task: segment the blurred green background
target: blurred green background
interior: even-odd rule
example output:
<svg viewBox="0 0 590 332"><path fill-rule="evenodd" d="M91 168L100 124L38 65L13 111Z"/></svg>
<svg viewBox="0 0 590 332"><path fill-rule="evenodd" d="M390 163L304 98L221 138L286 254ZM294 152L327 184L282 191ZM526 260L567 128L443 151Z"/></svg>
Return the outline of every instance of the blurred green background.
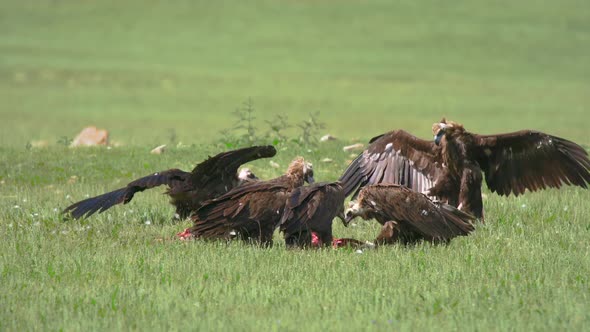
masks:
<svg viewBox="0 0 590 332"><path fill-rule="evenodd" d="M180 142L205 144L219 137L219 131L235 122L232 112L248 99L253 100L258 128L266 131L265 121L283 113L293 125L318 110L327 132L345 139L366 139L390 129L404 128L421 137L430 137L430 124L445 116L465 124L466 128L481 133L505 132L525 128L542 130L588 144L586 124L590 118L590 5L588 1L258 1L134 1L7 0L0 2L0 145L20 147L33 140L46 140L52 145L62 136L74 137L82 127L91 124L110 130L112 140L128 145L150 145L163 143L173 127Z"/></svg>

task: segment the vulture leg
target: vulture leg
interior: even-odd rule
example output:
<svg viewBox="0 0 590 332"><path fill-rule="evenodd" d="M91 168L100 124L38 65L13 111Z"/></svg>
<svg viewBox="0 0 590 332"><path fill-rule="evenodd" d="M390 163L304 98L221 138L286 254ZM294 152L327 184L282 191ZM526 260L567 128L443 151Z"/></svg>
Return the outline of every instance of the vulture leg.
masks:
<svg viewBox="0 0 590 332"><path fill-rule="evenodd" d="M261 232L259 239L260 243L260 246L267 248L269 248L273 246L273 241L272 236L273 238L273 233L269 232Z"/></svg>
<svg viewBox="0 0 590 332"><path fill-rule="evenodd" d="M310 247L312 244L312 236L310 232L308 231L301 231L301 232L285 237L285 243L287 248L299 248Z"/></svg>
<svg viewBox="0 0 590 332"><path fill-rule="evenodd" d="M463 170L461 181L459 197L459 204L458 206L459 210L472 214L483 222L484 218L483 211L483 205L481 191L481 187L483 178L481 169L477 164L467 163Z"/></svg>
<svg viewBox="0 0 590 332"><path fill-rule="evenodd" d="M318 233L321 243L322 246L327 247L332 245L333 237L331 231L329 232L324 232Z"/></svg>

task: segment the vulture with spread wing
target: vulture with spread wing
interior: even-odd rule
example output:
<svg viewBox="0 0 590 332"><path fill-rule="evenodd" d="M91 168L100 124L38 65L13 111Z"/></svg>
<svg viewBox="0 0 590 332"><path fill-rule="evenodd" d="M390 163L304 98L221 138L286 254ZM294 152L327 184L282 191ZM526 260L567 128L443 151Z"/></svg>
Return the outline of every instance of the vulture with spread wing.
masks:
<svg viewBox="0 0 590 332"><path fill-rule="evenodd" d="M404 186L391 184L367 185L360 190L356 200L350 202L350 207L346 210L345 215L347 222L358 216L366 220L375 219L384 226L376 242L379 244L400 242L405 243L412 243L422 240L434 242L446 242L457 236L467 235L475 229L471 223L475 221L475 217L447 204L439 202L434 202L425 195L412 190Z"/></svg>
<svg viewBox="0 0 590 332"><path fill-rule="evenodd" d="M178 235L183 238L229 239L235 237L246 241L251 240L264 245L272 245L273 232L279 224L284 211L285 205L290 194L294 189L302 186L304 182L313 183L313 169L311 164L299 156L290 165L285 175L266 181L259 181L238 187L214 199L205 202L191 217L194 223L192 227Z"/></svg>
<svg viewBox="0 0 590 332"><path fill-rule="evenodd" d="M480 135L468 132L461 124L444 120L433 125L434 142L422 140L402 130L392 131L372 139L368 148L354 160L340 178L347 196L366 185L382 183L400 184L452 205L483 219L483 204L481 195L482 173L490 190L501 195L521 195L527 190L533 191L549 188L558 188L565 184L586 188L590 182L590 161L584 148L571 141L537 131L525 130L511 133L495 135Z"/></svg>
<svg viewBox="0 0 590 332"><path fill-rule="evenodd" d="M276 149L272 146L254 146L221 153L204 161L196 166L190 173L177 169L172 169L152 174L129 183L126 187L78 202L66 208L62 213L68 213L75 219L85 216L87 217L97 212L102 212L120 203L127 204L133 197L135 193L162 185L168 185L166 193L171 199L170 203L175 206L178 218L184 219L201 206L204 201L218 196L225 193L242 183L250 181L256 177L247 169L243 169L238 173L238 168L243 164L257 159L273 157L276 153Z"/></svg>

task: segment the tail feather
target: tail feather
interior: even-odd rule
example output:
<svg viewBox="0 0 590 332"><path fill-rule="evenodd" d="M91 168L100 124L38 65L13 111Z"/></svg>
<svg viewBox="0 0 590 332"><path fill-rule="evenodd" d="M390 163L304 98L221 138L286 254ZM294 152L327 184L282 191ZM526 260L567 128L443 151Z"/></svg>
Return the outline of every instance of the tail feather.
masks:
<svg viewBox="0 0 590 332"><path fill-rule="evenodd" d="M470 214L460 210L450 205L441 202L440 206L440 210L444 217L447 222L449 222L449 226L452 227L453 231L456 235L467 235L475 230L473 225L476 220L476 217Z"/></svg>

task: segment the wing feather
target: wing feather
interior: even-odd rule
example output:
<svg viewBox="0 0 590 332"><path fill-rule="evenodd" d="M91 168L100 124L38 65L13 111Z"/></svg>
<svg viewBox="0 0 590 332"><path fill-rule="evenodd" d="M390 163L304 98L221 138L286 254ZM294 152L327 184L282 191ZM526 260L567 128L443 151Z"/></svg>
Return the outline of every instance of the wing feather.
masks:
<svg viewBox="0 0 590 332"><path fill-rule="evenodd" d="M496 135L475 135L477 147L477 161L485 174L486 182L491 191L507 196L512 193L517 196L528 190L533 191L549 188L559 188L565 184L574 185L587 188L590 181L590 160L585 149L575 143L565 139L536 131L525 130L511 133Z"/></svg>
<svg viewBox="0 0 590 332"><path fill-rule="evenodd" d="M196 187L205 187L211 185L218 185L220 178L223 183L231 184L239 167L243 164L250 162L257 159L273 157L276 153L276 148L270 146L254 146L220 153L214 156L209 158L196 166L192 171L192 180Z"/></svg>
<svg viewBox="0 0 590 332"><path fill-rule="evenodd" d="M166 185L170 187L182 186L188 179L189 173L176 169L172 169L165 171L156 173L136 180L130 183L125 187L94 197L83 200L73 204L66 208L62 213L66 214L69 213L74 219L78 219L82 217L88 217L97 212L101 213L115 205L123 203L126 204L134 197L135 193L148 189L162 185Z"/></svg>
<svg viewBox="0 0 590 332"><path fill-rule="evenodd" d="M285 234L285 238L298 237L313 231L319 234L321 238L331 241L332 237L332 221L343 208L345 198L342 186L337 182L330 183L315 183L309 186L296 188L291 194L288 200L280 225L280 230Z"/></svg>
<svg viewBox="0 0 590 332"><path fill-rule="evenodd" d="M277 225L284 208L288 186L277 181L260 181L240 186L219 197L204 202L202 207L195 212L192 217L194 223L191 232L194 236L206 238L226 238L231 230L237 230L250 236L266 231L272 232Z"/></svg>
<svg viewBox="0 0 590 332"><path fill-rule="evenodd" d="M343 186L345 195L348 196L356 190L355 196L359 195L357 191L364 186L372 184L389 183L404 185L418 192L423 192L430 189L431 184L435 181L436 165L439 160L438 148L434 143L420 139L402 130L397 130L376 137L371 140L369 147L354 159L339 179Z"/></svg>
<svg viewBox="0 0 590 332"><path fill-rule="evenodd" d="M476 218L447 204L434 202L425 195L414 191L404 186L383 184L365 187L362 192L362 204L376 210L385 217L385 219L409 225L427 238L435 240L448 240L454 237L462 235L466 235L474 229L472 223Z"/></svg>

